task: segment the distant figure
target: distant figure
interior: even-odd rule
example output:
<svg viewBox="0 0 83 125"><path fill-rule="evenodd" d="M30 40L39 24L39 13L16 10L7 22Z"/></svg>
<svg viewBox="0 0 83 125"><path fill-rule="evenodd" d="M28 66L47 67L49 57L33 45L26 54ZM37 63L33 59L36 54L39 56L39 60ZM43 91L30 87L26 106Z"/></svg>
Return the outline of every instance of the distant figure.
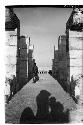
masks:
<svg viewBox="0 0 83 125"><path fill-rule="evenodd" d="M36 63L34 63L33 70L33 80L34 84L38 79L39 81L38 70L38 66L37 68Z"/></svg>
<svg viewBox="0 0 83 125"><path fill-rule="evenodd" d="M8 103L8 101L10 94L10 88L9 81L6 80L5 85L5 103Z"/></svg>
<svg viewBox="0 0 83 125"><path fill-rule="evenodd" d="M15 75L13 75L10 83L10 96L12 97L16 92L16 80Z"/></svg>

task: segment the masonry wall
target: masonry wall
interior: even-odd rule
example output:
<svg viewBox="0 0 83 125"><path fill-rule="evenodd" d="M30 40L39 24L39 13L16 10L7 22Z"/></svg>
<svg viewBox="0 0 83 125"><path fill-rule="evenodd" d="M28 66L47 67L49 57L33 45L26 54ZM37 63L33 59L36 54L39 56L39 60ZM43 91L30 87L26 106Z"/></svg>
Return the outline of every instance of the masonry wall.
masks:
<svg viewBox="0 0 83 125"><path fill-rule="evenodd" d="M55 50L54 55L53 66L54 72L53 70L54 74L53 74L56 79L62 84L67 84L67 74L68 76L67 71L68 73L67 68L67 60L66 45L66 36L65 35L59 36L58 41L58 50Z"/></svg>
<svg viewBox="0 0 83 125"><path fill-rule="evenodd" d="M33 55L32 57L33 53L33 51L34 50L30 49L28 51L28 81L32 79L33 75L33 61L34 63L33 59Z"/></svg>
<svg viewBox="0 0 83 125"><path fill-rule="evenodd" d="M69 30L69 48L70 62L70 67L69 65L70 69L70 82L71 80L72 76L74 80L77 80L78 78L79 82L78 80L79 86L79 91L81 86L80 85L82 84L82 80L81 79L80 81L81 77L83 74L83 70L82 72L83 66L83 32L81 31L73 31Z"/></svg>
<svg viewBox="0 0 83 125"><path fill-rule="evenodd" d="M20 40L19 42L20 34L20 22L18 18L15 13L14 13L12 8L5 8L6 12L5 10L6 14L5 12L5 29L6 39L5 43L6 41L5 47L6 53L5 58L6 62L5 60L6 66L6 78L11 79L13 80L12 76L15 76L15 81L16 79L15 84L15 88L11 89L16 91L13 93L16 93L19 89L19 73L20 69L19 64L20 64L19 55L19 44ZM11 87L11 84L10 85Z"/></svg>
<svg viewBox="0 0 83 125"><path fill-rule="evenodd" d="M54 50L54 59L52 61L52 76L57 79L58 79L58 50Z"/></svg>
<svg viewBox="0 0 83 125"><path fill-rule="evenodd" d="M78 76L82 74L82 70L83 64L82 65L83 61L83 32L75 31L73 31L69 30L69 48L70 62L70 81L71 79L72 74L75 80L77 76L78 77L80 77Z"/></svg>
<svg viewBox="0 0 83 125"><path fill-rule="evenodd" d="M14 35L17 35L17 29L14 30L16 31L7 31L5 32L6 36L5 48L6 52L5 53L5 59L6 73L6 77L11 78L12 78L12 77L14 74L16 78L16 71L17 57L17 36Z"/></svg>
<svg viewBox="0 0 83 125"><path fill-rule="evenodd" d="M23 36L21 36L20 39L20 69L19 78L20 84L20 88L24 86L22 85L25 85L27 83L28 75L28 69L27 71L28 64L28 60L27 49L26 38Z"/></svg>
<svg viewBox="0 0 83 125"><path fill-rule="evenodd" d="M78 9L74 9L71 14L66 24L66 32L67 42L67 46L68 50L67 48L69 55L69 59L68 57L69 63L70 61L68 68L69 66L68 81L68 82L70 86L70 93L75 91L75 86L77 86L78 86L79 90L82 90L81 93L83 90L83 85L82 81L83 79L82 77L83 73L82 69L83 71L83 13ZM76 82L76 85L75 84ZM83 96L83 93L82 94Z"/></svg>

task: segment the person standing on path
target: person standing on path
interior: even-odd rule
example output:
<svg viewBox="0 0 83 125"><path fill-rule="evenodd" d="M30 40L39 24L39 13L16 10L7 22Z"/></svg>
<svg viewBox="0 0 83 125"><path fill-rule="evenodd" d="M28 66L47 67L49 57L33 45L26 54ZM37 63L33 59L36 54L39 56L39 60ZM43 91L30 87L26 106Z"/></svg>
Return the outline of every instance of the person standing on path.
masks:
<svg viewBox="0 0 83 125"><path fill-rule="evenodd" d="M33 68L33 80L34 84L38 79L39 81L38 70L38 66L37 68L36 63L34 63Z"/></svg>

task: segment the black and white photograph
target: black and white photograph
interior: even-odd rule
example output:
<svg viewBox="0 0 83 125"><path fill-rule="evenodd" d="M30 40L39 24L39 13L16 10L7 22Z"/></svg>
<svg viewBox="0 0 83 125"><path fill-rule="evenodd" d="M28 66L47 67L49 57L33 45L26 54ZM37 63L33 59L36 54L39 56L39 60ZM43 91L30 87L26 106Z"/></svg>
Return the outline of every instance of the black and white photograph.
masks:
<svg viewBox="0 0 83 125"><path fill-rule="evenodd" d="M81 5L6 5L5 8L5 70L5 83L4 94L5 116L5 123L8 124L66 124L79 123L83 123L83 6Z"/></svg>

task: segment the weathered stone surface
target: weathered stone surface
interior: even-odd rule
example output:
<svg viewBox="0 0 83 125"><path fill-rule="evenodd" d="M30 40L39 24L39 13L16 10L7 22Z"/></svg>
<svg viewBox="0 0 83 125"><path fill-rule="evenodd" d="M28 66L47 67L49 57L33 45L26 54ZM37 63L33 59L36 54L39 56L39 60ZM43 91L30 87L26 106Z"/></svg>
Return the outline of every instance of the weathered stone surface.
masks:
<svg viewBox="0 0 83 125"><path fill-rule="evenodd" d="M43 74L38 76L40 77L39 81L36 81L38 82L34 84L33 82L32 84L32 80L23 87L12 99L9 103L9 104L6 105L5 112L5 117L6 115L5 119L6 123L15 123L15 124L17 123L18 125L20 117L23 110L27 107L31 107L31 108L33 111L34 115L36 115L37 109L36 98L38 94L39 94L41 90L47 90L50 94L51 92L51 96L53 96L57 99L55 100L61 102L62 105L63 103L64 109L64 110L68 109L72 110L71 109L76 107L76 104L75 103L69 95L69 94L66 93L57 81L48 74Z"/></svg>
<svg viewBox="0 0 83 125"><path fill-rule="evenodd" d="M10 29L10 31L16 29L18 27L19 21L19 20L15 13L14 13L12 8L6 8L8 7L4 8L6 9L5 13L6 11L5 16L5 30L9 31Z"/></svg>

